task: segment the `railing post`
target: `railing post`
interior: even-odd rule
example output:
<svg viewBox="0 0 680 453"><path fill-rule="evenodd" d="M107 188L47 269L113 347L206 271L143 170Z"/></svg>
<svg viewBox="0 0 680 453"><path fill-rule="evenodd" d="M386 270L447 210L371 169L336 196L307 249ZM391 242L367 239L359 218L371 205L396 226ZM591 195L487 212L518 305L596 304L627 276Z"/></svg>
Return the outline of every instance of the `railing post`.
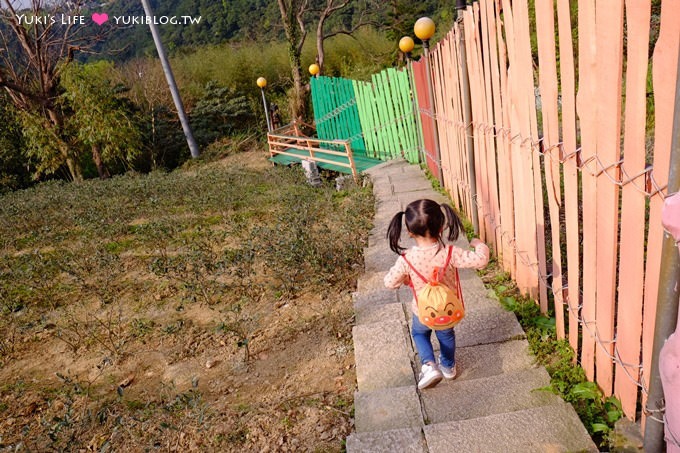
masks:
<svg viewBox="0 0 680 453"><path fill-rule="evenodd" d="M313 148L309 139L307 139L306 142L308 150L309 155L312 160L314 160L314 152Z"/></svg>
<svg viewBox="0 0 680 453"><path fill-rule="evenodd" d="M470 192L472 212L470 214L475 234L479 235L479 224L477 206L476 179L475 164L474 141L474 132L472 126L472 110L471 103L470 86L467 62L465 42L463 20L464 11L466 8L466 0L457 0L456 8L457 10L457 20L459 23L459 42L461 77L461 86L463 110L463 120L465 124L465 129L468 165L468 169L470 185Z"/></svg>
<svg viewBox="0 0 680 453"><path fill-rule="evenodd" d="M649 384L647 407L664 399L664 391L659 371L659 354L666 340L677 328L680 275L680 260L678 248L672 235L665 233L662 248L657 307ZM672 194L680 190L680 51L678 59L672 138L667 194ZM644 436L644 452L651 452L664 451L664 424L647 417ZM650 225L649 228L661 228L661 225ZM674 420L675 425L680 421Z"/></svg>
<svg viewBox="0 0 680 453"><path fill-rule="evenodd" d="M356 184L359 185L359 180L358 175L353 157L353 153L350 144L347 140L344 145L348 158L352 175Z"/></svg>

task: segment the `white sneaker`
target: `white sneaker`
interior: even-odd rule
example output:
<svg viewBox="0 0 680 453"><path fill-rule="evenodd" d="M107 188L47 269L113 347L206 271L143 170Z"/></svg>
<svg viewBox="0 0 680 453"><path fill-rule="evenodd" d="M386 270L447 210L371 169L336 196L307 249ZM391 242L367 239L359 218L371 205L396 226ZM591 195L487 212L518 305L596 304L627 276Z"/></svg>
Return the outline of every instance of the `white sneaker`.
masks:
<svg viewBox="0 0 680 453"><path fill-rule="evenodd" d="M443 376L442 372L438 369L437 365L431 362L422 365L421 372L419 377L418 388L422 390L423 389L434 387L436 385L442 380Z"/></svg>
<svg viewBox="0 0 680 453"><path fill-rule="evenodd" d="M453 367L447 367L440 364L439 363L439 368L442 374L445 379L454 379L457 375L456 363Z"/></svg>

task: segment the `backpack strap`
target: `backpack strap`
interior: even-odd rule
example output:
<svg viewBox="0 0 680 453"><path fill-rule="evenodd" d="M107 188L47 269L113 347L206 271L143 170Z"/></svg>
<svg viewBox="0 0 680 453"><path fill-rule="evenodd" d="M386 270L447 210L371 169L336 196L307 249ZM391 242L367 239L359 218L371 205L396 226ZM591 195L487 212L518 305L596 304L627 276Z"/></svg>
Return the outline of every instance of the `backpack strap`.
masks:
<svg viewBox="0 0 680 453"><path fill-rule="evenodd" d="M459 275L458 269L456 266L455 270L456 290L458 297L460 301L463 306L463 309L465 309L465 306L463 298L462 288Z"/></svg>
<svg viewBox="0 0 680 453"><path fill-rule="evenodd" d="M410 262L406 257L405 253L401 255L404 260L407 264L421 280L426 283L426 284L431 282L421 274ZM452 255L452 246L448 246L447 258L443 267L445 269L447 268L450 262ZM437 274L437 268L435 268L435 277ZM457 269L456 271L456 279L457 277Z"/></svg>

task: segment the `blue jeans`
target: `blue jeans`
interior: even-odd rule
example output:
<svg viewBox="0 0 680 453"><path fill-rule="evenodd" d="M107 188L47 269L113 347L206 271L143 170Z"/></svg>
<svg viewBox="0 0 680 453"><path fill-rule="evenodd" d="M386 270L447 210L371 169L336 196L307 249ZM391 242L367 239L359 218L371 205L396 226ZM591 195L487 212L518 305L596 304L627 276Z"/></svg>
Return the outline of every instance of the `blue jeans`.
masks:
<svg viewBox="0 0 680 453"><path fill-rule="evenodd" d="M433 347L430 339L432 330L420 322L417 315L413 314L412 319L412 335L422 365L428 362L436 362ZM444 330L434 330L440 345L440 352L441 364L446 367L452 367L455 363L455 350L456 346L455 337L455 330L453 328Z"/></svg>

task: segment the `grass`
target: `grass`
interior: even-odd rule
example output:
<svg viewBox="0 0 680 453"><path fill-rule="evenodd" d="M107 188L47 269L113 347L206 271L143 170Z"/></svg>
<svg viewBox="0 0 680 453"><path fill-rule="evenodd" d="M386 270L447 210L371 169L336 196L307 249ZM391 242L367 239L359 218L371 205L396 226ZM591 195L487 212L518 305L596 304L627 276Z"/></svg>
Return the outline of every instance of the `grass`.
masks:
<svg viewBox="0 0 680 453"><path fill-rule="evenodd" d="M308 418L274 412L264 401L239 401L236 407L253 407L244 421L224 399L238 401L235 373L253 366L253 352L267 351L268 343L280 345L299 339L308 318L321 345L327 335L336 342L350 342L342 296L354 286L361 264L363 247L372 221L373 200L369 189L356 188L338 193L329 181L320 189L308 187L300 170L280 167L260 168L219 163L193 165L171 173L134 174L76 184L50 182L0 197L0 413L0 447L40 450L195 448L228 451L237 444L256 448L247 434L268 420L289 419L282 427L301 436ZM181 372L169 384L142 358L131 384L118 384L140 354L163 354L166 370L192 363L188 384L181 386ZM213 381L204 376L206 366L194 364L205 356L219 359L220 379ZM345 410L352 396L351 388L327 400L328 406ZM274 401L287 396L265 384L251 394ZM57 362L69 365L56 377L46 353L50 347L60 350ZM337 411L323 423L341 423L349 429L348 416ZM340 440L332 439L317 444L326 451L340 451ZM296 316L284 315L294 309L305 315Z"/></svg>

